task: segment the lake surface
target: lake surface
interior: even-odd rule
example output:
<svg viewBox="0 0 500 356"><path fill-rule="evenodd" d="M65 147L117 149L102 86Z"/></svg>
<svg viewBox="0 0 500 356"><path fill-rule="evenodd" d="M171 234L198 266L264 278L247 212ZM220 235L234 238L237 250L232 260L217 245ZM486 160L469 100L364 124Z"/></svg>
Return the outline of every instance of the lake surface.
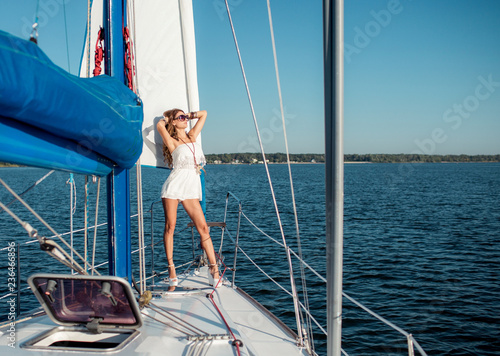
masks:
<svg viewBox="0 0 500 356"><path fill-rule="evenodd" d="M346 164L345 170L344 267L343 276L344 292L414 336L429 355L498 355L500 348L500 163L460 163L456 164ZM207 170L207 221L223 221L227 191L231 191L241 200L244 214L267 234L281 242L281 237L264 168L260 165L208 165ZM292 168L303 258L321 274L325 275L325 239L324 164L296 164ZM343 298L343 348L349 355L407 355L405 338ZM23 197L59 232L68 232L70 224L69 173L56 172ZM239 285L295 330L295 323L291 298L265 277L239 252L236 280ZM282 248L253 228L248 220L243 217L240 235L240 246L267 272L286 288L290 290L286 257ZM294 250L298 251L287 165L271 165L270 170L287 241ZM146 242L151 243L151 203L158 200L162 183L168 175L168 170L142 168ZM21 245L22 280L44 267L51 272L67 272L58 263L40 251L38 244ZM22 192L48 171L34 168L0 168L0 177L18 192ZM309 303L313 316L325 327L326 304L325 285L310 272L306 272ZM174 261L179 265L192 258L191 231L185 228L189 219L180 208L175 241ZM0 248L12 241L23 243L30 239L5 212L0 212ZM166 270L166 263L161 239L163 219L161 204L155 202L153 212L156 271ZM73 217L75 229L83 226L84 198L84 176L75 176L78 196ZM17 202L10 207L45 236L53 235ZM106 227L100 227L97 238L97 262L107 259ZM89 183L89 224L94 225L97 184ZM229 234L236 234L237 204L231 198L228 210ZM7 251L2 250L1 270L5 282L0 284L0 296L7 292ZM222 250L227 263L232 263L234 249L226 233ZM314 327L315 348L319 354L325 354L325 337ZM98 222L106 221L104 180L101 185ZM38 304L27 290L22 296L23 312ZM75 246L83 252L83 232L74 234ZM0 186L0 199L5 205L13 198ZM218 250L221 235L220 230L212 228L212 237ZM137 245L137 224L134 218L132 229L134 249ZM299 267L294 258L296 282L301 290ZM3 320L7 314L7 305L1 305L0 310ZM134 215L137 204L133 197L131 210ZM149 249L146 253L149 271L150 253ZM135 183L135 173L131 172L131 181ZM135 264L134 275L139 275Z"/></svg>

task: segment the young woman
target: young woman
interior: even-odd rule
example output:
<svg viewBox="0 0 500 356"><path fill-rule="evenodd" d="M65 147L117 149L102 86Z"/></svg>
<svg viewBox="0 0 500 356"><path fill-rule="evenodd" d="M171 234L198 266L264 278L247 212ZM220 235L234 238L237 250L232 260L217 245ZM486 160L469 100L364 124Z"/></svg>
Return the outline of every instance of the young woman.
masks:
<svg viewBox="0 0 500 356"><path fill-rule="evenodd" d="M210 263L208 276L210 285L217 286L219 279L219 273L216 262L216 258L208 227L199 201L202 200L202 192L200 176L202 167L205 163L201 145L196 141L205 123L207 116L207 112L203 110L186 114L180 109L173 109L163 113L164 118L158 122L157 129L163 140L164 146L163 153L168 166L173 169L163 186L161 194L165 217L164 243L169 269L169 284L174 287L178 284L173 257L173 238L176 222L178 203L180 202L195 225L201 239L201 246L204 250ZM199 119L189 132L186 132L188 120Z"/></svg>

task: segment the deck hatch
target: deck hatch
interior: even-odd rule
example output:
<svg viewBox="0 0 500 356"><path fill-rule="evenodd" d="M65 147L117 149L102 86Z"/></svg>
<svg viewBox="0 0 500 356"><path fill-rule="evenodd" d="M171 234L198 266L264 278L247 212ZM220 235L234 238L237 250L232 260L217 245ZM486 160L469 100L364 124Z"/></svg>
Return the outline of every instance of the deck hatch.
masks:
<svg viewBox="0 0 500 356"><path fill-rule="evenodd" d="M138 307L129 284L123 278L108 276L65 275L55 274L36 274L29 278L28 283L42 306L53 321L58 324L67 326L82 325L87 325L90 331L98 332L102 328L117 328L136 329L142 325L142 321Z"/></svg>
<svg viewBox="0 0 500 356"><path fill-rule="evenodd" d="M115 351L123 348L140 334L138 329L142 324L142 320L138 306L131 288L127 281L119 277L107 276L92 276L49 274L35 274L28 279L29 285L49 317L56 323L60 325L44 332L21 345L24 349L47 350L105 352Z"/></svg>

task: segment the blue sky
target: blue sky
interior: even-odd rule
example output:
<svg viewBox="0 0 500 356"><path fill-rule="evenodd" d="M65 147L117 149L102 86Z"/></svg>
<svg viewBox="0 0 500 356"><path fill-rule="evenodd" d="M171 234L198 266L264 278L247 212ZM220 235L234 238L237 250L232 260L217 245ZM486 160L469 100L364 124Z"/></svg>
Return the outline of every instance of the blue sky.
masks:
<svg viewBox="0 0 500 356"><path fill-rule="evenodd" d="M344 152L351 153L500 154L500 0L345 0L345 93ZM271 3L290 152L295 153L324 153L322 59L322 1L303 0L275 1ZM209 119L204 130L204 149L206 153L239 152L257 152L256 135L223 0L194 0L200 105L209 111ZM266 0L230 0L230 7L266 152L284 152L284 147L266 4ZM39 0L39 45L55 63L75 74L78 67L85 27L87 0L59 0ZM28 38L37 0L2 0L0 7L0 29L21 37ZM69 41L66 46L64 18L65 9Z"/></svg>

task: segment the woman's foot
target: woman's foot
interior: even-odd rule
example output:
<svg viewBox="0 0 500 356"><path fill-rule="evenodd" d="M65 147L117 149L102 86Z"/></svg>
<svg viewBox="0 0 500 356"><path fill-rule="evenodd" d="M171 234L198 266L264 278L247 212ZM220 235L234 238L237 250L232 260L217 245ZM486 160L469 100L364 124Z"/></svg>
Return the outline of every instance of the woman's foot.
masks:
<svg viewBox="0 0 500 356"><path fill-rule="evenodd" d="M217 265L218 264L210 264L208 269L208 273L209 285L214 286L214 288L216 288L220 286L220 282L219 271Z"/></svg>
<svg viewBox="0 0 500 356"><path fill-rule="evenodd" d="M171 264L173 265L168 265L169 271L169 285L172 287L174 287L178 285L178 279L176 275L175 266L175 265Z"/></svg>

